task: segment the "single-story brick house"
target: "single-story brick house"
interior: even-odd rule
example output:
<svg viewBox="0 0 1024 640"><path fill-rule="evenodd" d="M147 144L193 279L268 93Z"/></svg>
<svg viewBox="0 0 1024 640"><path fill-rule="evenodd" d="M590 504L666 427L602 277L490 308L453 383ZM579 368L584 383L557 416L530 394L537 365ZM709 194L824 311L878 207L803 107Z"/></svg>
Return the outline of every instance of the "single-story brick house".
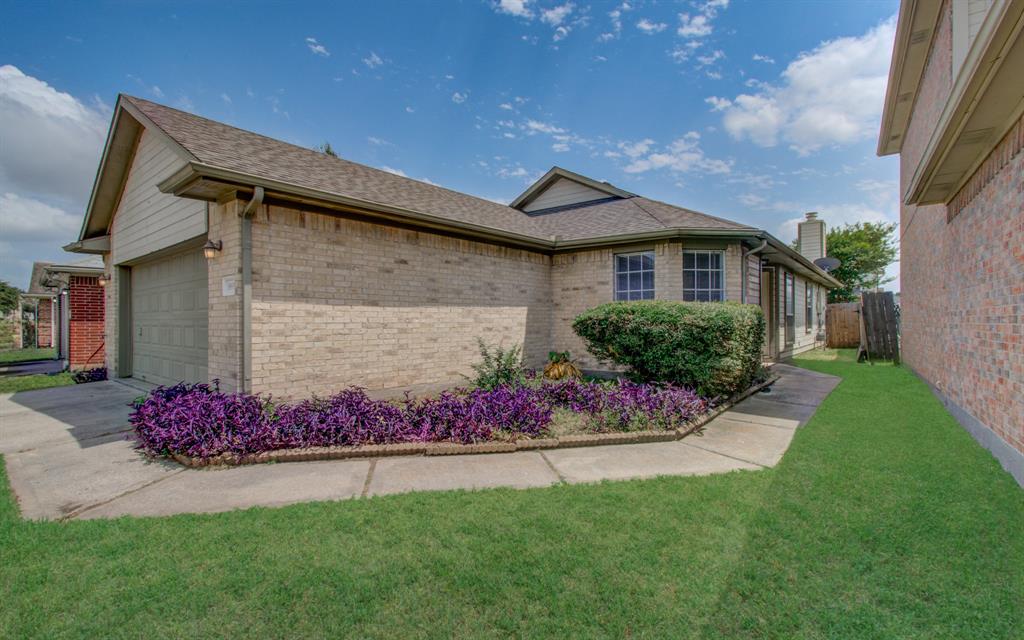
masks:
<svg viewBox="0 0 1024 640"><path fill-rule="evenodd" d="M878 146L879 155L900 154L902 362L926 380L960 422L1024 485L1024 34L1024 2L1002 0L902 1Z"/></svg>
<svg viewBox="0 0 1024 640"><path fill-rule="evenodd" d="M352 384L379 391L458 382L478 358L477 338L493 343L522 344L527 364L540 367L551 350L569 350L588 369L600 369L571 329L571 320L583 310L616 299L732 300L761 305L769 314L769 358L783 357L812 346L821 335L825 291L837 282L811 262L824 253L824 222L810 218L800 233L808 253L804 256L760 229L655 201L559 168L552 169L508 206L410 179L272 139L137 98L120 95L79 239L66 249L104 256L107 278L106 359L112 376L132 376L158 383L219 378L223 387L292 397L327 393Z"/></svg>
<svg viewBox="0 0 1024 640"><path fill-rule="evenodd" d="M22 296L22 307L34 311L36 328L35 344L25 346L52 347L56 349L56 359L64 361L65 368L73 370L88 369L105 366L105 294L100 280L104 272L104 261L98 257L89 258L64 264L34 262L29 287Z"/></svg>

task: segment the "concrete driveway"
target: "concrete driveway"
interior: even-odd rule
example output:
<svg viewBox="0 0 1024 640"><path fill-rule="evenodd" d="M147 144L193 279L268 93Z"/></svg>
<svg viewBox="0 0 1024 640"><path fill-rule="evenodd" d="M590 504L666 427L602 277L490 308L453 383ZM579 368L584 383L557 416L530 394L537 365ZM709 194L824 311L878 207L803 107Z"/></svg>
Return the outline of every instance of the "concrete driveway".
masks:
<svg viewBox="0 0 1024 640"><path fill-rule="evenodd" d="M332 500L424 490L474 489L493 487L541 487L564 482L588 482L669 475L698 475L772 467L782 458L797 428L806 422L840 379L782 364L773 368L782 377L768 393L756 394L710 422L701 433L680 441L449 457L419 456L274 464L214 469L186 469L174 463L148 460L136 452L127 438L129 403L146 390L112 381L0 395L0 451L5 457L8 477L25 519L65 519L217 512L257 506L276 506L309 501Z"/></svg>

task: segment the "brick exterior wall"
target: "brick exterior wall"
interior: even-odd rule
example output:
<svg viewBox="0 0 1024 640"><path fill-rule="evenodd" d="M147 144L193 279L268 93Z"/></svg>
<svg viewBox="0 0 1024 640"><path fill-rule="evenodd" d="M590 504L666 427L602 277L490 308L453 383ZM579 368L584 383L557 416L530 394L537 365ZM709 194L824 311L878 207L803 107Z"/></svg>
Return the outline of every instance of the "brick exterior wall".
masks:
<svg viewBox="0 0 1024 640"><path fill-rule="evenodd" d="M208 371L210 378L220 380L221 388L226 391L236 391L242 388L240 378L242 366L241 327L242 272L241 265L241 220L238 214L244 203L233 201L222 205L211 204L209 218L209 238L222 241L222 250L216 257L208 260ZM225 280L233 282L235 291L233 295L225 295Z"/></svg>
<svg viewBox="0 0 1024 640"><path fill-rule="evenodd" d="M36 347L41 348L49 348L54 346L53 341L54 336L53 325L53 310L54 304L52 300L47 298L37 298L36 301L38 311L36 321Z"/></svg>
<svg viewBox="0 0 1024 640"><path fill-rule="evenodd" d="M614 367L594 361L571 328L573 318L585 309L613 300L613 257L617 252L654 250L656 296L660 299L682 299L682 253L685 248L723 250L725 258L726 300L741 301L744 264L741 243L716 240L673 241L560 254L554 256L351 219L319 212L264 204L253 219L252 390L286 398L328 394L351 385L383 390L462 384L479 358L477 337L493 344L524 345L525 362L531 367L542 367L550 350L569 350L585 368L607 370ZM223 242L220 253L208 261L208 372L227 392L242 389L242 297L240 201L209 205L209 238ZM125 375L117 372L119 281L126 273L108 266L112 281L106 288L106 356L112 375ZM755 304L759 292L750 292Z"/></svg>
<svg viewBox="0 0 1024 640"><path fill-rule="evenodd" d="M1017 450L1024 452L1024 278L1024 155L1012 137L1001 144L949 205L901 206L902 349L904 362ZM944 7L901 154L901 186L904 193L951 90L951 14L948 1Z"/></svg>
<svg viewBox="0 0 1024 640"><path fill-rule="evenodd" d="M479 357L477 338L508 347L523 343L525 359L529 366L541 366L550 348L551 282L550 258L542 254L274 206L262 207L253 223L253 391L291 397L330 393L350 385L381 389L444 383L461 383Z"/></svg>
<svg viewBox="0 0 1024 640"><path fill-rule="evenodd" d="M622 246L604 249L573 252L555 255L552 260L553 325L552 330L553 349L561 351L568 350L583 368L593 370L617 370L612 364L599 362L588 353L583 342L572 329L572 321L577 315L590 308L614 300L614 254L647 250L655 252L655 299L681 300L683 283L682 268L682 253L684 248L724 250L726 300L742 301L742 250L740 244L697 240L681 243L676 241Z"/></svg>
<svg viewBox="0 0 1024 640"><path fill-rule="evenodd" d="M104 288L99 285L98 278L72 275L69 280L69 365L71 369L84 369L104 366L105 359Z"/></svg>

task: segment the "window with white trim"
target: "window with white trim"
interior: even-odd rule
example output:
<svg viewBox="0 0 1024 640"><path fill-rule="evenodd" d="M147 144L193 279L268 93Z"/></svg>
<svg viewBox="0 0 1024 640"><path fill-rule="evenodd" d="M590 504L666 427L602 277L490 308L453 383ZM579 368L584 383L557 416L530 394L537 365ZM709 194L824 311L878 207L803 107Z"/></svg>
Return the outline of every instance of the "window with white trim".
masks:
<svg viewBox="0 0 1024 640"><path fill-rule="evenodd" d="M654 277L654 251L643 251L631 253L615 254L615 301L621 301L653 299L655 290Z"/></svg>
<svg viewBox="0 0 1024 640"><path fill-rule="evenodd" d="M809 282L805 282L805 333L809 333L812 331L814 315L814 286Z"/></svg>
<svg viewBox="0 0 1024 640"><path fill-rule="evenodd" d="M683 250L683 301L724 301L724 252L716 250Z"/></svg>

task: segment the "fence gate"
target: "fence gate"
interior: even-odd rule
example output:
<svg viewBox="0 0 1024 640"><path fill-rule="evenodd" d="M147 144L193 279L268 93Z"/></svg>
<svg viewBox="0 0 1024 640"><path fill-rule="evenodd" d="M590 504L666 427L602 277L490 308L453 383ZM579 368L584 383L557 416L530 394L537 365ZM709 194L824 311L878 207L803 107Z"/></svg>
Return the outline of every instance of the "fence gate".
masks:
<svg viewBox="0 0 1024 640"><path fill-rule="evenodd" d="M864 292L861 299L861 336L858 360L866 357L868 360L877 359L891 360L898 365L900 361L898 327L898 319L894 299L892 292Z"/></svg>
<svg viewBox="0 0 1024 640"><path fill-rule="evenodd" d="M860 344L860 302L848 302L844 303L831 303L826 306L826 346L830 348L857 348Z"/></svg>

